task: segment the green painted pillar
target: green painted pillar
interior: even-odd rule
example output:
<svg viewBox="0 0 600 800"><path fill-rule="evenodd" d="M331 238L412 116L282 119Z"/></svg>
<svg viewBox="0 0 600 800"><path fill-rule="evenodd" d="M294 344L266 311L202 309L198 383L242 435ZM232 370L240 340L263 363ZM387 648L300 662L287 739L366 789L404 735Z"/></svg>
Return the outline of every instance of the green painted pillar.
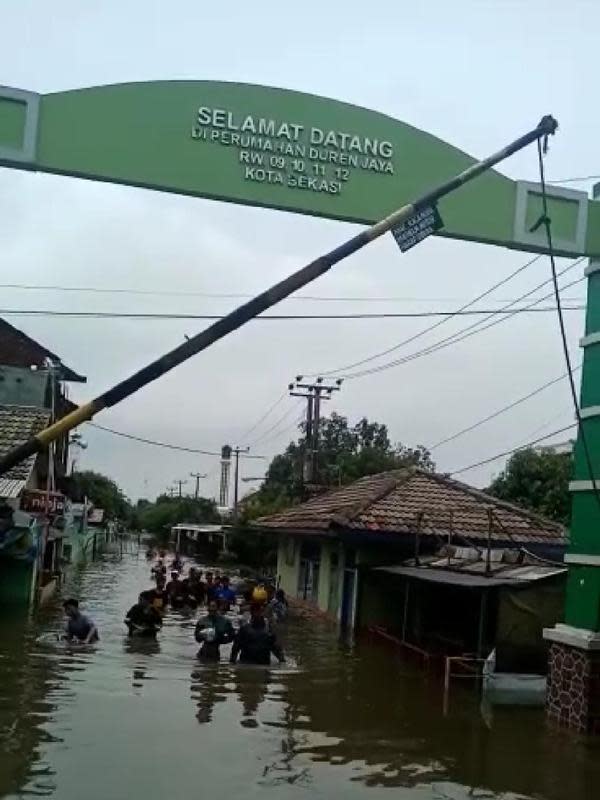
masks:
<svg viewBox="0 0 600 800"><path fill-rule="evenodd" d="M565 620L568 625L593 631L600 631L600 504L595 496L588 466L581 440L578 434L575 450L575 470L570 487L572 493L571 544L566 560L569 564L569 575ZM588 279L585 334L580 343L583 350L583 364L580 401L582 422L591 456L596 484L600 490L600 259L591 259L585 271ZM600 183L594 187L594 197L600 196Z"/></svg>
<svg viewBox="0 0 600 800"><path fill-rule="evenodd" d="M575 451L574 475L570 487L572 494L571 544L566 559L569 564L569 574L565 620L568 625L596 632L600 631L600 504L595 495L580 435L578 435ZM585 334L580 343L583 351L582 383L580 400L582 421L591 456L595 481L600 490L600 259L591 259L585 271L588 278ZM594 187L594 197L600 195L600 183Z"/></svg>
<svg viewBox="0 0 600 800"><path fill-rule="evenodd" d="M569 568L564 622L544 631L545 638L550 642L547 705L548 716L560 725L585 733L600 734L600 504L596 498L584 449L578 432L574 462L574 474L570 486L572 497L571 542L565 559ZM580 342L583 352L583 362L580 400L582 423L591 457L594 480L600 490L600 259L591 259L585 270L588 279L585 333ZM600 183L594 187L594 198L600 197Z"/></svg>

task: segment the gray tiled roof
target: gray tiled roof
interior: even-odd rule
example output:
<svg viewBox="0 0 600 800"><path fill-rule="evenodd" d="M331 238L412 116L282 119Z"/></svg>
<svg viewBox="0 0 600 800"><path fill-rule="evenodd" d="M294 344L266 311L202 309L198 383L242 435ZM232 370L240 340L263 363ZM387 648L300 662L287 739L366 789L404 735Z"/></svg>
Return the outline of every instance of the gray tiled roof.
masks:
<svg viewBox="0 0 600 800"><path fill-rule="evenodd" d="M24 442L47 425L50 419L50 411L46 409L28 406L6 405L0 405L0 456L16 446ZM0 479L6 483L5 489L9 486L9 482L16 481L27 482L37 456L34 455L14 467ZM10 489L14 494L14 486ZM4 495L0 496L9 496L8 493Z"/></svg>
<svg viewBox="0 0 600 800"><path fill-rule="evenodd" d="M487 535L490 509L492 513L492 541L512 541L519 544L550 544L563 545L567 543L567 532L560 524L508 503L446 476L415 469L405 469L364 477L351 484L315 497L304 503L256 521L258 526L269 529L324 532L333 528L392 535L414 533L417 517L421 515L421 534L445 537L451 532L477 539L485 539Z"/></svg>

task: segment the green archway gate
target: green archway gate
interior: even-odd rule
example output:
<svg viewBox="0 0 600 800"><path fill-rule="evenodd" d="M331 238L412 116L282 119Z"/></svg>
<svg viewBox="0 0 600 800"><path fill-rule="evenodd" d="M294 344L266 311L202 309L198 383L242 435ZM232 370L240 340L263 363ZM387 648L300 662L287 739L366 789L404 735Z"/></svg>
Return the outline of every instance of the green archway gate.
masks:
<svg viewBox="0 0 600 800"><path fill-rule="evenodd" d="M382 114L317 96L267 87L208 81L170 81L114 85L42 95L0 87L0 165L118 183L370 224L375 222L433 186L465 169L474 159L436 137ZM492 171L439 204L445 226L442 235L529 250L544 249L544 231L527 232L539 215L540 207L535 185L510 180ZM569 256L600 254L600 203L589 201L584 193L556 188L551 210L557 252Z"/></svg>
<svg viewBox="0 0 600 800"><path fill-rule="evenodd" d="M476 160L434 136L380 113L322 97L262 86L208 81L161 81L105 86L41 95L16 89L0 88L0 166L73 176L362 223L371 224L473 164ZM545 252L545 230L530 231L542 211L538 184L511 180L493 170L438 203L445 226L438 235L505 246L524 251ZM577 191L551 187L549 212L557 255L590 257L587 314L581 399L583 420L592 451L596 479L600 474L600 203ZM572 537L568 559L570 567L566 624L549 633L554 648L577 648L587 656L600 651L600 514L579 440L575 460Z"/></svg>

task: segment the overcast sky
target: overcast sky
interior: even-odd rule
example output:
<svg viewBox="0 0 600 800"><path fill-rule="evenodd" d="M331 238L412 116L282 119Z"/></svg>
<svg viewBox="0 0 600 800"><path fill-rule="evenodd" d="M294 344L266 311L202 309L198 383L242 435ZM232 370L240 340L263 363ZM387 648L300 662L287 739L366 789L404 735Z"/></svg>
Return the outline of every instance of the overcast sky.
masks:
<svg viewBox="0 0 600 800"><path fill-rule="evenodd" d="M345 100L381 111L432 133L477 157L486 155L535 125L544 113L553 113L561 124L546 163L549 176L557 179L600 174L597 144L600 113L596 101L597 45L600 5L592 0L544 0L402 3L383 0L372 7L352 0L285 5L279 2L207 4L180 0L87 3L86 2L1 2L0 84L43 92L119 82L159 79L218 79L281 86ZM1 288L0 308L223 313L235 306L235 299L198 297L189 293L255 293L359 230L349 224L61 177L0 169L0 282L152 290L156 295L98 294ZM383 321L255 322L96 419L99 424L144 437L218 452L223 443L246 445L245 433L280 395L293 375L334 368L390 347L420 330L428 321L396 319ZM364 415L388 425L393 441L431 445L564 372L555 314L525 314L439 353L345 384L329 407L355 420ZM494 247L431 239L402 256L389 235L338 266L304 292L312 295L393 298L388 302L288 301L279 308L290 313L452 310L513 271L528 256ZM75 401L88 400L202 327L202 322L87 320L10 316L6 319L56 352L68 366L88 376L88 384L70 387ZM202 493L214 495L218 481L218 458L177 453L130 442L86 426L82 431L89 445L79 464L114 477L131 497L152 496L191 471L208 473ZM565 381L432 453L440 471L460 468L569 424L574 419ZM295 432L291 426L301 410L285 399L248 438L265 461L244 461L242 475L258 477ZM542 259L485 301L486 308L516 297L550 276L548 260ZM513 178L536 180L535 150L530 148L500 168ZM397 351L399 357L440 339L474 321L464 317ZM574 363L578 364L584 314L570 311L567 321ZM457 477L482 487L504 466L500 460ZM585 282L565 292L568 297L584 298ZM590 190L591 179L571 186ZM582 274L583 265L569 274L570 281Z"/></svg>

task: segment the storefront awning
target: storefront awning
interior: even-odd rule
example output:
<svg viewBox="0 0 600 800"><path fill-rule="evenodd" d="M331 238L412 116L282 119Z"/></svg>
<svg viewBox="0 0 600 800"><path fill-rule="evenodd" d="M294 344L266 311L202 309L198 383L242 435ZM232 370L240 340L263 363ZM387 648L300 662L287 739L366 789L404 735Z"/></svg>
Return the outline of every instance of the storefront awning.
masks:
<svg viewBox="0 0 600 800"><path fill-rule="evenodd" d="M509 577L497 577L481 575L475 575L467 573L441 569L432 569L425 567L410 567L399 565L373 568L375 572L381 572L396 576L434 583L470 588L489 588L501 586L514 586L524 584L520 580Z"/></svg>

